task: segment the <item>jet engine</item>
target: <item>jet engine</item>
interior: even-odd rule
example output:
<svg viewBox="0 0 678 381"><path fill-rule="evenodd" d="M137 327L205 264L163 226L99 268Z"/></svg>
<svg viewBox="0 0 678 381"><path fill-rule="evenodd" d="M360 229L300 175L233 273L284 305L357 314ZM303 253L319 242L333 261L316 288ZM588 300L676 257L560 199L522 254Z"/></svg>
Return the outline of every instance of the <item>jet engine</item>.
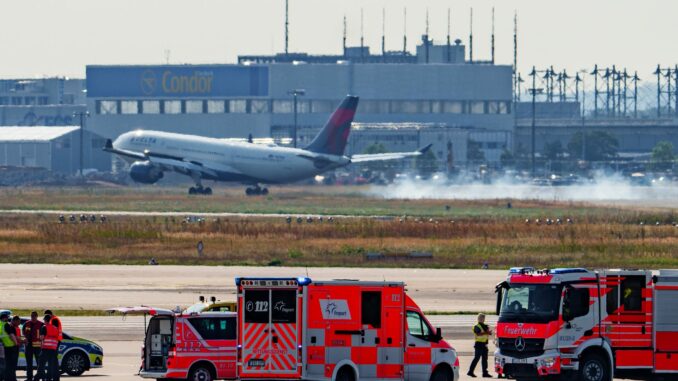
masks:
<svg viewBox="0 0 678 381"><path fill-rule="evenodd" d="M133 163L130 167L129 173L131 178L136 182L147 184L154 184L159 180L163 178L163 173L161 169L155 166L148 161L138 161Z"/></svg>

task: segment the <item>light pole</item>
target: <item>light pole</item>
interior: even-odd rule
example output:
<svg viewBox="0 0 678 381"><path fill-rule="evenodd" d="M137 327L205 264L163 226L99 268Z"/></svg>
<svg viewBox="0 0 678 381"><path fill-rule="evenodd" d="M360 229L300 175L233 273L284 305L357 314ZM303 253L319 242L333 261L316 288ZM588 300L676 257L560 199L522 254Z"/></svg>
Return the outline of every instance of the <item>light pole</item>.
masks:
<svg viewBox="0 0 678 381"><path fill-rule="evenodd" d="M582 123L581 127L582 139L582 160L586 162L586 147L585 124L585 112L586 92L585 77L588 72L583 69L579 71L582 73L582 103L581 107Z"/></svg>
<svg viewBox="0 0 678 381"><path fill-rule="evenodd" d="M83 177L84 152L84 119L89 116L89 112L85 111L81 111L79 112L74 112L72 117L79 117L79 127L80 125L79 134L79 173L80 177Z"/></svg>
<svg viewBox="0 0 678 381"><path fill-rule="evenodd" d="M294 89L289 91L288 90L288 94L293 96L293 109L294 117L293 140L293 147L296 148L297 146L297 116L298 112L297 105L298 102L297 97L305 95L305 89Z"/></svg>
<svg viewBox="0 0 678 381"><path fill-rule="evenodd" d="M532 113L531 136L531 169L532 177L534 178L536 174L536 96L543 92L544 88L536 88L536 76L537 72L534 66L531 74L532 78L532 86L529 90L529 92L532 96Z"/></svg>

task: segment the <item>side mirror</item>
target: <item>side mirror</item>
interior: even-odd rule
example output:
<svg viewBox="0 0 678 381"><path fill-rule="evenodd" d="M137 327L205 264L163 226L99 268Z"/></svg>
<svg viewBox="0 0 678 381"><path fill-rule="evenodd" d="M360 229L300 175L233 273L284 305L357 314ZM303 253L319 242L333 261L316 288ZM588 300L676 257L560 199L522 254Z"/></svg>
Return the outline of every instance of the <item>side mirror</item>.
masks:
<svg viewBox="0 0 678 381"><path fill-rule="evenodd" d="M504 281L495 286L495 293L497 294L496 305L496 315L499 315L501 311L501 307L503 299L503 293L504 289L508 289L510 287L509 286L508 282Z"/></svg>
<svg viewBox="0 0 678 381"><path fill-rule="evenodd" d="M440 327L436 328L436 332L435 341L438 342L442 340L443 339L442 335L442 331Z"/></svg>

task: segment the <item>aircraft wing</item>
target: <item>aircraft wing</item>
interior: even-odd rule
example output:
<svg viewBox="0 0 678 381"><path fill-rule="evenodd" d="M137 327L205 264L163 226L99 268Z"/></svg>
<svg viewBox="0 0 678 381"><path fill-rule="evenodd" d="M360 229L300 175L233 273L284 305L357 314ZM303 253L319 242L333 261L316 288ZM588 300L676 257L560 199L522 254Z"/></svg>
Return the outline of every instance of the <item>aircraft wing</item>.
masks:
<svg viewBox="0 0 678 381"><path fill-rule="evenodd" d="M431 148L432 144L430 144L416 151L410 152L381 153L377 154L362 154L354 155L350 158L352 163L357 163L375 161L380 161L401 159L409 157L414 157L422 155L428 151Z"/></svg>
<svg viewBox="0 0 678 381"><path fill-rule="evenodd" d="M157 154L147 150L143 152L137 152L118 149L114 148L110 139L106 143L104 151L123 156L130 157L135 159L147 161L159 167L164 170L176 172L190 176L197 174L202 175L208 175L213 177L217 177L217 171L197 161L189 161L181 157L171 155ZM238 172L232 170L229 172Z"/></svg>

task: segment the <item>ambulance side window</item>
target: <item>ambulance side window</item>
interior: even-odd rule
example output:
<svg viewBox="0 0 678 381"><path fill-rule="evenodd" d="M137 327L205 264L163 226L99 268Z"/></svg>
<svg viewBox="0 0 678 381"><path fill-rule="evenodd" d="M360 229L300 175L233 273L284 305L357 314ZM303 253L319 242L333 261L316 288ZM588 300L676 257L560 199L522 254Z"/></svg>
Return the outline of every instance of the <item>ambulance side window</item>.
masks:
<svg viewBox="0 0 678 381"><path fill-rule="evenodd" d="M362 309L361 324L364 325L369 325L375 328L381 328L381 292L377 291L362 291Z"/></svg>
<svg viewBox="0 0 678 381"><path fill-rule="evenodd" d="M190 324L191 324L204 340L236 340L236 319L232 316L227 318L197 318L189 319Z"/></svg>
<svg viewBox="0 0 678 381"><path fill-rule="evenodd" d="M407 311L407 322L409 334L413 336L424 340L428 340L433 336L430 328L429 327L417 312L411 311Z"/></svg>
<svg viewBox="0 0 678 381"><path fill-rule="evenodd" d="M618 299L618 286L613 286L611 291L607 293L606 298L606 310L608 315L611 315L615 313L619 306Z"/></svg>
<svg viewBox="0 0 678 381"><path fill-rule="evenodd" d="M622 299L622 303L624 307L624 311L638 312L642 311L642 300L643 302L642 289L644 288L645 278L636 276L630 276L621 281Z"/></svg>

